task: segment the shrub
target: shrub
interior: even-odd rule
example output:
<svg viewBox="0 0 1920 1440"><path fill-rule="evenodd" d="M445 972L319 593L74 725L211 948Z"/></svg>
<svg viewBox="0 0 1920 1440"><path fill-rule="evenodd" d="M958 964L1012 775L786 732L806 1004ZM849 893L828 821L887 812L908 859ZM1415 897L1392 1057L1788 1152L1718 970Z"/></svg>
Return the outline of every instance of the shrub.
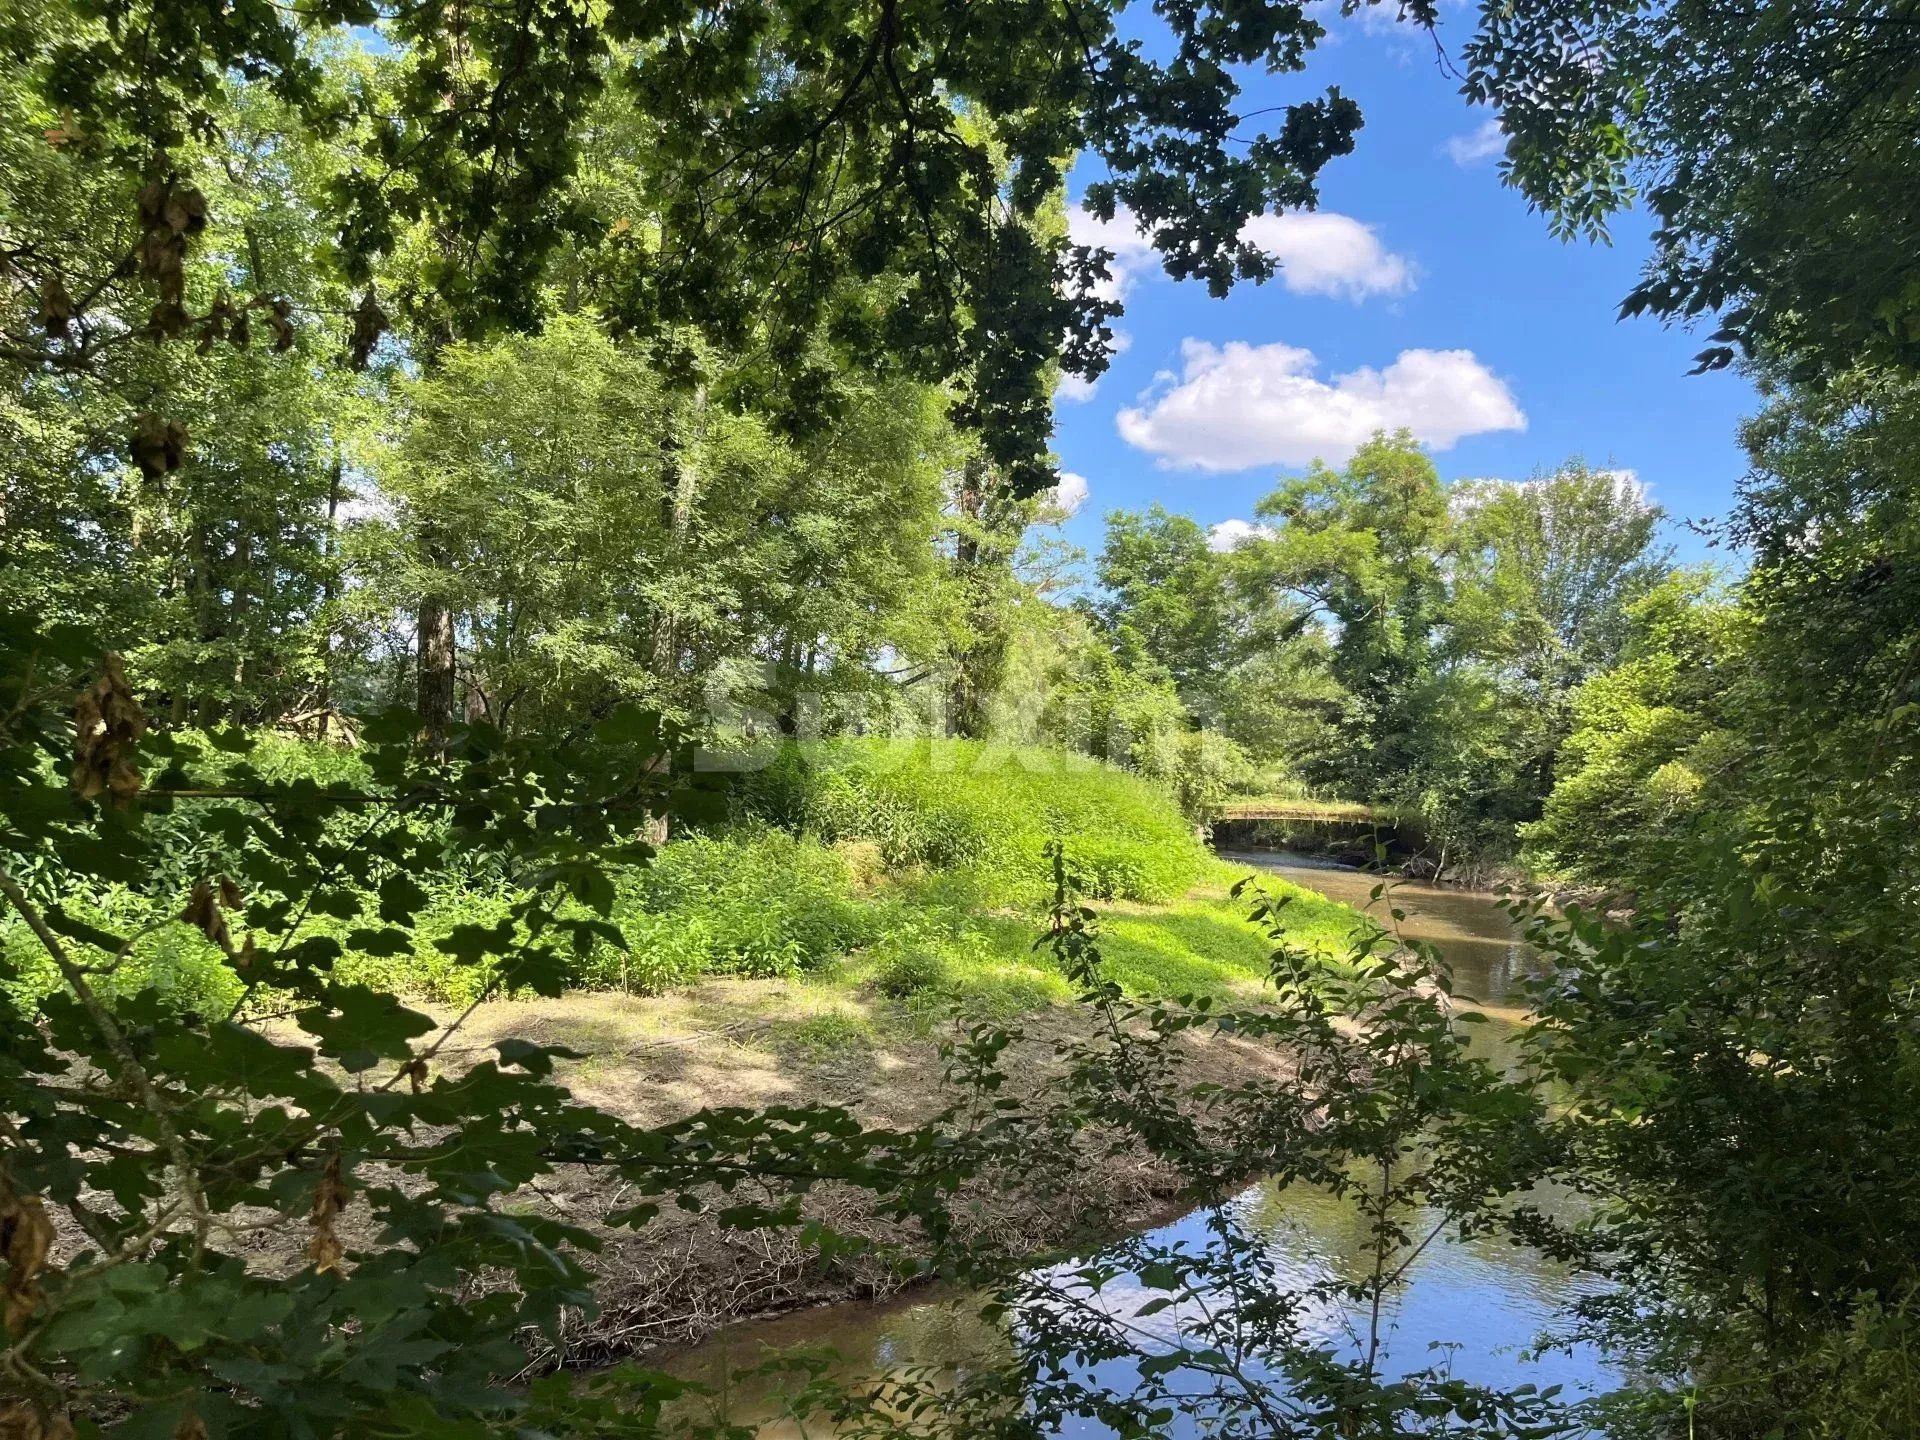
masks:
<svg viewBox="0 0 1920 1440"><path fill-rule="evenodd" d="M122 961L97 977L96 988L109 998L118 999L149 990L167 1010L223 1018L243 988L232 967L200 931L156 911L149 901L115 885L94 897L68 894L62 912L76 920L115 933L141 936ZM0 995L18 1013L28 1013L60 985L58 973L38 939L10 908L0 915Z"/></svg>
<svg viewBox="0 0 1920 1440"><path fill-rule="evenodd" d="M1198 824L1217 819L1226 800L1235 793L1249 793L1258 787L1259 773L1247 751L1232 739L1210 730L1164 732L1157 742L1136 751L1135 762L1140 771L1168 788L1185 817Z"/></svg>
<svg viewBox="0 0 1920 1440"><path fill-rule="evenodd" d="M882 959L875 973L875 984L882 994L892 999L901 1000L943 988L949 981L950 969L944 956L937 949L917 947L897 950Z"/></svg>
<svg viewBox="0 0 1920 1440"><path fill-rule="evenodd" d="M852 879L845 859L816 841L761 826L720 835L688 837L665 846L649 869L636 878L615 918L638 957L643 988L656 988L704 969L757 976L785 975L820 968L873 936L873 914L852 895Z"/></svg>
<svg viewBox="0 0 1920 1440"><path fill-rule="evenodd" d="M1066 751L965 741L837 741L787 747L772 765L743 782L738 803L751 816L828 842L865 841L875 844L888 868L965 872L997 903L1036 904L1043 900L1047 871L1042 852L1049 839L1062 839L1085 895L1158 902L1182 894L1199 876L1206 852L1166 793L1138 776Z"/></svg>
<svg viewBox="0 0 1920 1440"><path fill-rule="evenodd" d="M629 948L623 950L609 944L598 945L581 966L579 978L582 985L615 988L631 993L656 994L693 980L715 967L713 937L704 918L696 915L658 914L627 907L616 920Z"/></svg>

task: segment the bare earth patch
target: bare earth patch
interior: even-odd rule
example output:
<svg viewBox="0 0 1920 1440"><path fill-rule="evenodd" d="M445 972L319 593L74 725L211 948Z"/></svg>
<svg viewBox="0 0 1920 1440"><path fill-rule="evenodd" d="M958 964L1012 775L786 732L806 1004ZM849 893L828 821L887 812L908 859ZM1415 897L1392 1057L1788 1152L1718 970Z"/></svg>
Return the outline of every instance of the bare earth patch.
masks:
<svg viewBox="0 0 1920 1440"><path fill-rule="evenodd" d="M943 1081L942 1040L959 1033L961 1023L862 992L797 982L716 979L661 998L591 993L488 1004L470 1017L453 1067L510 1037L581 1051L555 1074L581 1098L640 1126L672 1122L709 1108L820 1104L844 1107L868 1125L905 1130L931 1121L958 1097ZM706 1212L691 1214L670 1207L643 1231L603 1228L595 1220L633 1202L620 1185L587 1171L570 1169L536 1193L512 1199L602 1232L605 1248L587 1261L597 1274L600 1312L574 1320L545 1364L596 1365L665 1344L695 1340L736 1319L840 1300L886 1296L911 1283L897 1259L915 1250L915 1236L873 1210L863 1193L822 1186L808 1195L807 1215L893 1251L825 1260L787 1232L725 1230ZM1064 1192L1057 1174L1037 1194L1013 1175L966 1194L958 1209L965 1232L1022 1256L1105 1236L1162 1218L1179 1197L1175 1178L1151 1162L1099 1154L1074 1170ZM1087 1033L1090 1017L1074 1005L1057 1005L1024 1016L1004 1063L1015 1098L1038 1099L1061 1076L1057 1047ZM1209 1032L1181 1037L1188 1083L1285 1079L1287 1067L1272 1048Z"/></svg>

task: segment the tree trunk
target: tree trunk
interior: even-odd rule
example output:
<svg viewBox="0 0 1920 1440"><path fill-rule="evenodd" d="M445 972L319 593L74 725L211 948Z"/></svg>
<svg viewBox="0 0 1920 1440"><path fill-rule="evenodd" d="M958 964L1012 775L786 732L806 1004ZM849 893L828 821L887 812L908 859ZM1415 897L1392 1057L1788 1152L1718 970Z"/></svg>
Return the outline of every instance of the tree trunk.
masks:
<svg viewBox="0 0 1920 1440"><path fill-rule="evenodd" d="M205 654L221 637L222 632L215 615L212 542L203 523L196 520L193 527L191 588L193 624ZM216 701L207 691L208 675L202 665L196 665L187 703L188 712L199 726L210 728L217 724Z"/></svg>
<svg viewBox="0 0 1920 1440"><path fill-rule="evenodd" d="M237 727L244 726L248 720L246 687L249 679L249 650L251 635L248 618L252 605L251 583L252 577L253 539L252 534L243 532L235 545L231 634L235 636L236 650L233 669L234 693L230 708L230 722Z"/></svg>
<svg viewBox="0 0 1920 1440"><path fill-rule="evenodd" d="M991 475L984 459L968 459L955 500L959 519L953 563L963 598L967 632L956 645L947 696L949 733L960 738L981 739L987 727L989 705L1004 663L1007 640L1003 603L1004 573L1011 551L992 513Z"/></svg>
<svg viewBox="0 0 1920 1440"><path fill-rule="evenodd" d="M431 754L444 754L454 709L456 649L454 615L442 597L432 595L422 598L418 609L417 652L418 705L421 741Z"/></svg>
<svg viewBox="0 0 1920 1440"><path fill-rule="evenodd" d="M320 647L317 704L318 717L317 728L318 738L324 743L329 737L332 707L333 653L333 609L337 596L338 577L335 569L337 549L337 517L342 495L343 468L337 445L330 469L325 528L322 541L323 575L321 599L322 623L319 638Z"/></svg>
<svg viewBox="0 0 1920 1440"><path fill-rule="evenodd" d="M665 438L665 471L661 499L663 528L667 531L669 552L677 561L683 557L698 496L699 474L694 449L703 424L707 392L702 384L693 393L684 426L677 412ZM649 666L664 691L678 675L681 657L681 638L677 616L664 608L655 617ZM664 811L649 818L648 841L654 846L664 845L669 835L669 821ZM659 757L657 768L665 769L666 757Z"/></svg>

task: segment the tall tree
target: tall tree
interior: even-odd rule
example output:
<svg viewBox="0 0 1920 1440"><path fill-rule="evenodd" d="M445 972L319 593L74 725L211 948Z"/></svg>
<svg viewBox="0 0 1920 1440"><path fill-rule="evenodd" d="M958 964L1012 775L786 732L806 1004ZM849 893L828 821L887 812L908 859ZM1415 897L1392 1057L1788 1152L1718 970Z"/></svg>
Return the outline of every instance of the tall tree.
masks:
<svg viewBox="0 0 1920 1440"><path fill-rule="evenodd" d="M976 453L965 458L952 473L952 577L958 603L949 629L945 726L956 736L975 739L987 733L995 697L1004 677L1012 635L1013 612L1022 592L1014 567L1019 545L1033 508L1030 503L1010 497L996 481L990 461Z"/></svg>
<svg viewBox="0 0 1920 1440"><path fill-rule="evenodd" d="M1422 717L1412 702L1419 685L1434 673L1447 596L1444 554L1451 534L1447 498L1432 462L1408 433L1375 436L1339 471L1317 463L1302 478L1284 481L1256 507L1272 530L1240 550L1250 577L1292 598L1338 629L1332 672L1359 707L1349 735L1345 768L1352 782L1369 791L1412 768L1421 748Z"/></svg>
<svg viewBox="0 0 1920 1440"><path fill-rule="evenodd" d="M1170 514L1157 503L1145 512L1117 512L1107 517L1106 538L1094 572L1105 594L1093 607L1123 658L1160 669L1191 706L1203 707L1208 687L1238 660L1254 639L1238 622L1226 559L1209 548L1206 531L1188 516Z"/></svg>
<svg viewBox="0 0 1920 1440"><path fill-rule="evenodd" d="M315 259L315 214L337 173L333 156L288 125L288 112L269 95L234 83L220 90L220 125L177 146L174 158L198 183L167 200L153 218L173 239L156 245L149 229L138 264L156 272L145 296L132 284L122 203L151 212L159 196L132 197L96 152L100 140L48 110L27 69L0 80L6 139L0 147L1 246L42 289L8 289L0 313L47 336L44 354L0 354L12 382L0 410L0 439L10 459L0 480L5 600L46 618L88 624L116 637L142 680L162 687L175 719L265 721L306 706L317 696L320 618L328 576L330 464L353 405L351 376L335 360L346 326L329 313L341 292ZM61 302L56 262L79 274L105 274L81 316Z"/></svg>
<svg viewBox="0 0 1920 1440"><path fill-rule="evenodd" d="M1660 582L1669 571L1671 550L1656 543L1662 512L1646 500L1631 475L1592 468L1577 459L1517 485L1486 481L1454 492L1455 525L1448 642L1454 653L1486 662L1549 720L1550 746L1557 744L1567 696L1581 681L1615 663L1629 634L1628 606Z"/></svg>
<svg viewBox="0 0 1920 1440"><path fill-rule="evenodd" d="M926 589L936 581L944 415L936 397L905 381L872 389L850 404L833 432L796 440L775 433L762 418L713 409L691 430L682 398L637 345L615 341L584 316L554 319L541 336L446 348L433 371L403 387L391 437L373 459L394 515L362 527L363 606L388 607L398 595L441 594L459 625L459 688L472 715L513 731L561 728L628 698L687 722L697 718L711 684L743 679L757 692L771 683L790 711L797 688L849 689L883 647L931 646Z"/></svg>

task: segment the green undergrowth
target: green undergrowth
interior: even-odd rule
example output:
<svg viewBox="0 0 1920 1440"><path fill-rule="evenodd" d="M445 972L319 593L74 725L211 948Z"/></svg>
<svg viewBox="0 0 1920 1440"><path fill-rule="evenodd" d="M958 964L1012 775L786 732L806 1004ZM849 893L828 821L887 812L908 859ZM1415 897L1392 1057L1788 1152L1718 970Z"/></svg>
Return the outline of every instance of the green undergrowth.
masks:
<svg viewBox="0 0 1920 1440"><path fill-rule="evenodd" d="M1043 851L1051 839L1066 843L1082 890L1091 898L1166 901L1178 898L1201 877L1208 854L1168 793L1141 777L1080 755L1043 747L1013 747L983 741L832 740L785 747L771 764L743 778L735 803L744 816L828 842L870 843L889 872L928 871L965 876L1002 905L1034 907L1044 903L1049 879Z"/></svg>
<svg viewBox="0 0 1920 1440"><path fill-rule="evenodd" d="M683 835L619 882L610 919L621 939L566 958L571 986L655 995L715 976L804 980L870 998L890 1014L914 1020L954 1010L1002 1019L1071 999L1070 986L1035 942L1044 926L1048 870L1041 847L1058 835L1079 890L1097 908L1110 974L1133 994L1226 996L1255 987L1270 963L1270 943L1245 916L1251 900L1227 894L1245 871L1212 857L1166 795L1130 774L1044 751L1007 752L961 742L904 747L852 742L787 752L775 767L745 781L734 822L714 832ZM508 919L515 896L503 886L452 867L420 879L419 939L398 954L364 954L352 938L377 924L378 896L308 917L299 934L336 942L338 977L443 1003L464 1003L485 991L494 975L437 942L460 926L493 926ZM132 896L112 889L71 904L80 920L142 939L101 987L124 996L152 986L167 1006L224 1015L242 990L233 968L194 927L144 911ZM1337 957L1357 920L1351 910L1274 880L1292 941ZM0 925L1 986L29 1005L54 982L45 958L23 927ZM278 746L274 762L298 767L298 756Z"/></svg>

